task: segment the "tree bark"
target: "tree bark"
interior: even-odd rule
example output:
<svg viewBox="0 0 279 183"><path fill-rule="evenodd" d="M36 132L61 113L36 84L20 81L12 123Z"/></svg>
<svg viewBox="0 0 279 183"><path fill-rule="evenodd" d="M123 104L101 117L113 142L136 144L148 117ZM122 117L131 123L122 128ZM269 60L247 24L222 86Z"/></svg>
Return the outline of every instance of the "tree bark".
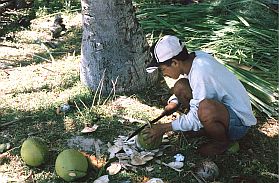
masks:
<svg viewBox="0 0 279 183"><path fill-rule="evenodd" d="M5 9L6 8L13 4L13 1L9 1L7 2L1 3L0 6L0 13L2 13Z"/></svg>
<svg viewBox="0 0 279 183"><path fill-rule="evenodd" d="M80 69L81 81L95 91L96 91L100 84L104 94L108 94L113 89L113 83L117 82L115 90L118 93L139 91L156 80L156 75L151 76L147 74L145 68L150 59L149 48L142 30L137 22L131 0L81 0L83 21L82 56Z"/></svg>

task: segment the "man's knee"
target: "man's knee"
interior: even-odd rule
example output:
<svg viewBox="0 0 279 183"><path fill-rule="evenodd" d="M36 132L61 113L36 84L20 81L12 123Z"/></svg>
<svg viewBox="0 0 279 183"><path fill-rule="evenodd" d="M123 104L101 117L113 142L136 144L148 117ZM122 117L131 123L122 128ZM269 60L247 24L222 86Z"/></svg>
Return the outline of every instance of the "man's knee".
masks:
<svg viewBox="0 0 279 183"><path fill-rule="evenodd" d="M199 103L198 112L198 117L201 122L213 121L212 120L214 119L216 110L215 109L214 101L210 99L204 99Z"/></svg>
<svg viewBox="0 0 279 183"><path fill-rule="evenodd" d="M223 124L226 129L228 128L229 120L229 113L225 105L217 101L210 99L204 99L199 103L198 112L198 117L202 124L205 125L217 122Z"/></svg>

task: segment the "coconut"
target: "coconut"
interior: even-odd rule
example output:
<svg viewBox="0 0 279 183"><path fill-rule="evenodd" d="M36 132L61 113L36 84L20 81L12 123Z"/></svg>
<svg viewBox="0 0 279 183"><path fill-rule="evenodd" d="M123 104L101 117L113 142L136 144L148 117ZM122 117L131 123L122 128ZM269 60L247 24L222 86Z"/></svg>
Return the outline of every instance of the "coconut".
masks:
<svg viewBox="0 0 279 183"><path fill-rule="evenodd" d="M219 169L217 165L212 161L204 160L206 161L203 161L199 164L197 165L196 170L197 175L206 180L211 181L212 181L219 176Z"/></svg>
<svg viewBox="0 0 279 183"><path fill-rule="evenodd" d="M48 148L43 139L36 137L30 137L23 142L20 153L23 160L26 164L32 166L36 167L46 162L49 153Z"/></svg>
<svg viewBox="0 0 279 183"><path fill-rule="evenodd" d="M76 150L72 149L67 149L63 151L58 155L58 156L55 163L55 168L56 172L60 177L66 181L73 181L79 178L83 177L87 174L88 164L87 160L83 154Z"/></svg>
<svg viewBox="0 0 279 183"><path fill-rule="evenodd" d="M137 147L141 148L142 149L151 150L159 148L159 146L160 146L162 142L163 136L162 136L159 138L155 140L150 143L147 143L145 139L146 139L144 134L143 132L144 130L140 132L136 137L136 143Z"/></svg>

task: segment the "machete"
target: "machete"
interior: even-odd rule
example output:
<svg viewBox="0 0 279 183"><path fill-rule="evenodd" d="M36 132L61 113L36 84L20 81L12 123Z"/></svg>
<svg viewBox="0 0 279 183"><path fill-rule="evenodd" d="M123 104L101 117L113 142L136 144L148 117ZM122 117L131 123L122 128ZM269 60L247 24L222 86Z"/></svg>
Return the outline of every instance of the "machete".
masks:
<svg viewBox="0 0 279 183"><path fill-rule="evenodd" d="M156 122L161 119L161 118L165 116L165 114L161 114L160 116L153 120L148 123L145 124L136 130L130 135L126 141L127 141L142 131L147 125L152 124Z"/></svg>

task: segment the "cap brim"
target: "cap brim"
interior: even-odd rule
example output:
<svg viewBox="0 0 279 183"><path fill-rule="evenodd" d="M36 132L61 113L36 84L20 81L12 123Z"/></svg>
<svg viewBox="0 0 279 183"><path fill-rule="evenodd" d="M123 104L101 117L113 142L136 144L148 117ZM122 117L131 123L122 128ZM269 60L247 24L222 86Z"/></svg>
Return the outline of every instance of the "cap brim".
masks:
<svg viewBox="0 0 279 183"><path fill-rule="evenodd" d="M147 65L146 70L148 73L152 73L153 72L157 69L158 69L159 65L156 61L153 60L150 64Z"/></svg>
<svg viewBox="0 0 279 183"><path fill-rule="evenodd" d="M155 71L158 67L149 67L145 69L147 70L146 71L149 73L151 73Z"/></svg>

